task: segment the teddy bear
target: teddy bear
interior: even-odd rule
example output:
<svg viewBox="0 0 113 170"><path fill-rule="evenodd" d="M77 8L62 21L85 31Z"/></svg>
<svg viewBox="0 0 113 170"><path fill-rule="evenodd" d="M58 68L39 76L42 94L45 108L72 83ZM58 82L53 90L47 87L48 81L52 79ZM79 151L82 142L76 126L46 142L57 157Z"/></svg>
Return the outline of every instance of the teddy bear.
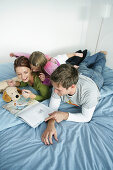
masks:
<svg viewBox="0 0 113 170"><path fill-rule="evenodd" d="M5 81L1 81L0 84L0 92L3 92L3 97L4 101L8 102L13 101L15 102L20 99L20 95L22 94L22 90L21 90L16 87L9 87L7 81L8 80L3 80ZM17 78L19 77L15 77L13 78L12 79L12 80L19 81L21 81Z"/></svg>
<svg viewBox="0 0 113 170"><path fill-rule="evenodd" d="M21 96L22 92L22 90L17 88L18 87L6 87L3 92L3 100L6 102L10 102L11 101L15 102L19 100Z"/></svg>
<svg viewBox="0 0 113 170"><path fill-rule="evenodd" d="M1 82L0 83L0 92L3 92L5 88L6 89L8 86L8 85L7 81L3 81Z"/></svg>
<svg viewBox="0 0 113 170"><path fill-rule="evenodd" d="M9 80L3 80L5 81L1 81L0 84L0 92L3 92L5 88L6 89L8 87L8 83L6 82ZM18 81L22 81L17 78L19 77L15 77L10 80Z"/></svg>

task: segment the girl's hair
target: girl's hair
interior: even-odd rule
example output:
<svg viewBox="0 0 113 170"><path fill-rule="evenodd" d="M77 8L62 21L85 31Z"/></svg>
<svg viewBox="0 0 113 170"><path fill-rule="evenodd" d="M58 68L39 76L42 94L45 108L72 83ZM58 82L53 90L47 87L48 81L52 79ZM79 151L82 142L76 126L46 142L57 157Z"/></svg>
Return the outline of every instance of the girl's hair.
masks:
<svg viewBox="0 0 113 170"><path fill-rule="evenodd" d="M21 56L15 60L14 63L14 69L16 72L16 68L19 67L27 67L31 69L29 59L23 56Z"/></svg>
<svg viewBox="0 0 113 170"><path fill-rule="evenodd" d="M77 69L73 66L69 64L63 64L59 66L52 74L50 78L51 80L52 81L56 83L57 83L58 87L60 85L64 88L68 89L70 87L74 84L76 85L78 81L78 73Z"/></svg>
<svg viewBox="0 0 113 170"><path fill-rule="evenodd" d="M32 53L29 58L30 64L32 64L34 66L39 67L43 72L44 68L45 64L46 66L47 60L45 56L42 52L36 51Z"/></svg>

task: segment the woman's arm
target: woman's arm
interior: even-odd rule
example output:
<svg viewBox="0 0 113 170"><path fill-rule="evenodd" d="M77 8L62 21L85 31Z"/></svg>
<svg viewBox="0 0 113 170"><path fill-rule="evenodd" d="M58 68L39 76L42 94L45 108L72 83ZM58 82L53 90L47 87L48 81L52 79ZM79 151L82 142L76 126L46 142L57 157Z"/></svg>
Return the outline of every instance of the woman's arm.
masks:
<svg viewBox="0 0 113 170"><path fill-rule="evenodd" d="M36 95L35 100L42 101L46 99L50 98L50 91L49 86L45 85L41 83L41 86L40 84L39 89L40 95Z"/></svg>
<svg viewBox="0 0 113 170"><path fill-rule="evenodd" d="M50 96L50 91L49 86L43 84L38 76L36 76L38 75L34 76L34 87L33 88L37 91L39 91L39 95L36 95L35 100L42 101L49 98Z"/></svg>
<svg viewBox="0 0 113 170"><path fill-rule="evenodd" d="M16 86L16 87L20 86L20 82L19 81L11 80L7 80L7 82L8 86L12 86L12 87Z"/></svg>
<svg viewBox="0 0 113 170"><path fill-rule="evenodd" d="M32 91L24 89L22 90L22 94L25 98L29 98L34 99L38 101L42 101L49 98L50 96L49 89L47 89L47 92L44 88L42 92L40 88L39 92L40 90L40 94L38 95L37 95L33 93L32 92Z"/></svg>

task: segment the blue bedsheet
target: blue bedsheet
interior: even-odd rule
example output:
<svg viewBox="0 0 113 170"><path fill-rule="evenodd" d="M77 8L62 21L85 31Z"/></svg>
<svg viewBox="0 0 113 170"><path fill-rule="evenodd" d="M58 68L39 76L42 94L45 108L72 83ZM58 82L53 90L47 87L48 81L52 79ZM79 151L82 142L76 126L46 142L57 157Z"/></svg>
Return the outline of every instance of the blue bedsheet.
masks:
<svg viewBox="0 0 113 170"><path fill-rule="evenodd" d="M106 67L104 71L104 78L105 80L103 88L101 90L101 98L97 106L92 119L89 123L80 123L64 121L58 124L56 122L56 127L59 141L57 143L53 138L53 145L45 146L41 141L41 136L43 132L46 127L46 123L44 121L38 128L34 129L29 126L13 116L9 112L2 109L2 105L6 103L2 99L2 93L0 96L0 170L112 170L113 168L113 70ZM1 74L0 76L0 80L7 79L15 76L12 64L7 64L5 65L0 65L0 70ZM65 110L75 112L75 107L66 103L62 103L60 110ZM48 104L48 99L42 103Z"/></svg>

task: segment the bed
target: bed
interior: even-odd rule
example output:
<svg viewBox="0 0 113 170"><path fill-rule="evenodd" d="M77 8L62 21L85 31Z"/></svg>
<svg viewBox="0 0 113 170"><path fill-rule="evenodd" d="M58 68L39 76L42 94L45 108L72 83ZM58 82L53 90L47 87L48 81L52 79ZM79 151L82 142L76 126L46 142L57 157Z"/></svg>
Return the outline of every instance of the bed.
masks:
<svg viewBox="0 0 113 170"><path fill-rule="evenodd" d="M101 98L97 106L92 119L89 123L78 123L74 122L64 121L58 124L56 122L56 127L59 141L57 143L53 138L53 145L47 146L43 144L41 140L41 136L43 132L46 127L46 123L44 121L41 125L34 129L29 126L25 123L1 107L5 103L2 98L2 94L0 94L0 170L112 170L113 168L113 70L107 67L106 66L103 73L104 77L104 84L101 90ZM0 81L14 77L15 73L13 69L13 63L7 63L5 64L0 64ZM64 103L63 102L59 109L63 111L65 110L73 112L77 111L77 107ZM42 102L46 105L48 105L49 100Z"/></svg>

